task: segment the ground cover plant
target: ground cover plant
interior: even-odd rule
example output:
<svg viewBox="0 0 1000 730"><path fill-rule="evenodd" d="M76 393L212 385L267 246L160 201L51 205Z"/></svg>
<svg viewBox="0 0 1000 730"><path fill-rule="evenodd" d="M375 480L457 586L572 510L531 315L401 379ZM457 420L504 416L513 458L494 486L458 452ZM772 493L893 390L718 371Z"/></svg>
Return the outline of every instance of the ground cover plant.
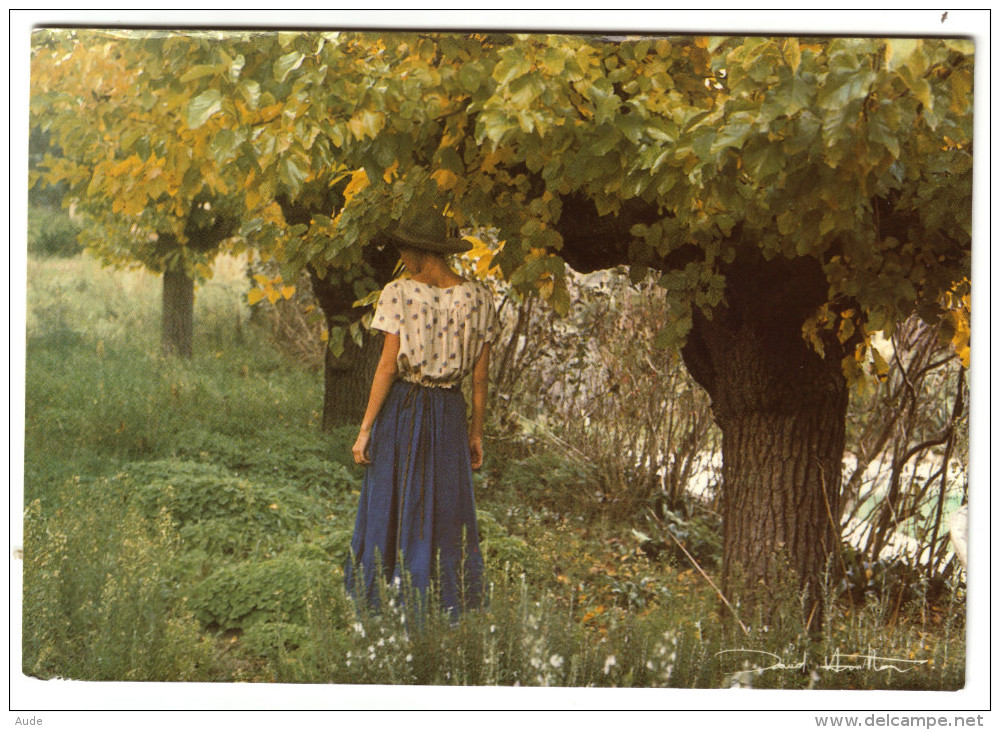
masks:
<svg viewBox="0 0 1000 730"><path fill-rule="evenodd" d="M321 431L322 372L274 343L272 329L251 322L242 263L223 268L196 292L197 343L191 360L164 357L158 344L158 285L142 271L107 271L85 255L29 259L25 444L23 671L30 676L96 680L221 681L490 685L956 689L964 684L964 589L961 570L951 570L936 591L924 571L909 577L907 594L886 590L897 568L863 558L853 563L859 591L845 591L833 564L824 594L828 619L819 633L804 630L801 596L793 584L776 591L771 616L740 615L746 633L708 583L720 569L719 522L712 490L677 501L664 483L638 497L627 492L629 474L613 486L600 479L601 465L580 457L585 429L565 430L528 412L513 383L493 412L489 461L477 480L479 521L490 592L488 607L451 622L434 612L417 623L405 607L413 602L388 587L382 613L359 612L342 590L342 571L362 474L349 462L353 428ZM587 400L583 389L575 400L563 399L569 417ZM868 656L890 659L898 670L882 671ZM537 332L553 325L543 312Z"/></svg>

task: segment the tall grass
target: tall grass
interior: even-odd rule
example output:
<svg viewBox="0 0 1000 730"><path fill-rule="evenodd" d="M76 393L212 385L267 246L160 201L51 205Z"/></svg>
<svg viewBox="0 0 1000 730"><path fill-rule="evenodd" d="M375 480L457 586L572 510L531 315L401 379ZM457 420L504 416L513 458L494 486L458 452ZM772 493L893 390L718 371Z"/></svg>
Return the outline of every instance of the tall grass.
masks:
<svg viewBox="0 0 1000 730"><path fill-rule="evenodd" d="M544 500L524 502L526 491L495 485L480 494L480 523L489 584L488 606L452 620L442 611L407 619L405 596L387 595L380 614L358 610L342 588L343 571L361 477L350 461L351 429L320 434L321 374L280 355L248 320L240 272L201 287L197 298L195 356L189 363L158 355L158 285L148 274L106 272L84 257L30 263L27 343L23 670L33 676L104 680L227 681L573 686L956 688L964 683L963 594L952 590L953 605L877 602L849 611L830 593L825 634L809 637L793 618L745 633L717 608L714 594L687 565L667 556L645 555L625 524L573 520L549 511ZM830 668L829 656L866 653L913 662L905 672ZM502 472L523 482L548 478L574 479L574 469L553 469L551 460L529 460ZM781 596L786 617L801 616L796 593Z"/></svg>
<svg viewBox="0 0 1000 730"><path fill-rule="evenodd" d="M143 271L110 272L84 256L73 259L29 262L26 401L26 498L46 500L64 479L78 472L110 474L124 461L172 456L207 434L243 440L291 427L306 428L318 422L321 384L313 372L281 358L263 335L249 327L242 282L238 276L201 286L196 295L194 359L187 361L162 356L159 346L159 281Z"/></svg>

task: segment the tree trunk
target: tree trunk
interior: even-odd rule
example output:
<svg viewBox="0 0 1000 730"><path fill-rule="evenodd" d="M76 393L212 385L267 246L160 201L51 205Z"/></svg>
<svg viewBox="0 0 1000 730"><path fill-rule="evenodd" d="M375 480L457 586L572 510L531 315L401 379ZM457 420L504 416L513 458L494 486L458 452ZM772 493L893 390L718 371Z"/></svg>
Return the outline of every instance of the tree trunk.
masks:
<svg viewBox="0 0 1000 730"><path fill-rule="evenodd" d="M322 426L324 430L346 425L360 425L366 408L374 371L380 355L382 338L365 332L362 347L358 347L350 337L346 339L344 353L338 358L334 358L328 349L325 357L324 380L324 401Z"/></svg>
<svg viewBox="0 0 1000 730"><path fill-rule="evenodd" d="M343 425L360 424L364 414L375 368L381 351L382 338L364 331L363 345L359 348L349 337L345 338L345 353L335 359L327 349L324 368L324 402L322 428L326 430ZM363 311L353 306L359 295L352 280L343 279L346 272L362 278L358 272L328 270L322 276L313 266L307 267L314 294L326 318L328 328L343 327L361 319ZM276 199L288 224L310 225L314 214L329 215L331 210L339 210L345 201L343 196L346 180L333 184L321 178L308 183L297 200L280 193ZM380 288L390 281L398 258L398 250L383 238L376 237L363 251L365 272Z"/></svg>
<svg viewBox="0 0 1000 730"><path fill-rule="evenodd" d="M782 607L775 604L785 578L793 578L792 587L806 592L805 618L813 630L822 623L822 581L828 560L839 544L839 500L848 390L840 363L844 348L830 347L823 358L802 338L802 323L826 297L826 284L817 261L776 259L768 261L750 254L733 264L727 274L727 303L715 308L710 319L696 309L691 333L682 353L690 373L710 394L714 417L723 435L723 591L740 600L743 619L752 621L757 610L768 623Z"/></svg>
<svg viewBox="0 0 1000 730"><path fill-rule="evenodd" d="M797 575L798 587L807 589L806 617L814 629L822 619L821 586L828 561L840 537L832 517L837 510L844 439L844 399L830 393L823 403L799 407L791 406L782 412L748 411L723 420L723 590L744 594L744 604L753 610L761 596L774 596L790 567ZM732 386L747 386L745 378Z"/></svg>
<svg viewBox="0 0 1000 730"><path fill-rule="evenodd" d="M191 358L193 353L192 343L193 327L194 282L183 270L166 269L163 275L162 306L162 347L165 354Z"/></svg>
<svg viewBox="0 0 1000 730"><path fill-rule="evenodd" d="M366 407L375 368L381 352L382 338L363 329L362 347L358 347L350 336L344 338L344 353L336 358L327 350L324 365L324 401L322 427L326 430L345 425L360 425ZM353 282L343 280L337 272L331 272L322 278L311 266L308 270L314 294L326 318L328 329L346 326L361 319L365 311L353 306L357 296ZM374 280L378 286L384 286L391 278L396 259L395 249L370 247L366 252L366 262L371 268Z"/></svg>

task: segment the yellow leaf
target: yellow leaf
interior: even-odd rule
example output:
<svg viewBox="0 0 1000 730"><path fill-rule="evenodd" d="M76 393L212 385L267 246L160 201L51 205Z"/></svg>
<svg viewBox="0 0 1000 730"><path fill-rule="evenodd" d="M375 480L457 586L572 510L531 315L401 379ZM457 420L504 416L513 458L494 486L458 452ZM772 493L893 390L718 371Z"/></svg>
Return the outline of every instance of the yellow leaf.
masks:
<svg viewBox="0 0 1000 730"><path fill-rule="evenodd" d="M281 295L286 299L290 299L294 296L295 292L295 286L285 286L281 288Z"/></svg>
<svg viewBox="0 0 1000 730"><path fill-rule="evenodd" d="M496 165L506 161L511 157L511 151L507 148L499 148L486 154L479 168L487 174L492 174L496 172Z"/></svg>
<svg viewBox="0 0 1000 730"><path fill-rule="evenodd" d="M392 182L393 178L397 176L397 172L399 167L399 162L397 158L386 170L383 175L384 181L388 183ZM366 179L367 182L367 176Z"/></svg>
<svg viewBox="0 0 1000 730"><path fill-rule="evenodd" d="M875 375L879 380L883 382L887 379L889 367L887 363L877 348L872 347L872 357Z"/></svg>
<svg viewBox="0 0 1000 730"><path fill-rule="evenodd" d="M264 293L261 289L257 288L249 290L248 297L248 301L249 305L253 306L262 300Z"/></svg>
<svg viewBox="0 0 1000 730"><path fill-rule="evenodd" d="M360 169L352 172L351 180L345 189L343 194L345 199L345 204L351 200L353 196L368 186L369 180L364 169Z"/></svg>
<svg viewBox="0 0 1000 730"><path fill-rule="evenodd" d="M846 343L854 333L855 329L853 320L845 318L841 320L837 334L838 340L842 343Z"/></svg>
<svg viewBox="0 0 1000 730"><path fill-rule="evenodd" d="M431 178L435 180L441 190L449 190L454 187L458 180L458 178L452 171L445 169L439 169L432 174Z"/></svg>
<svg viewBox="0 0 1000 730"><path fill-rule="evenodd" d="M270 283L270 279L266 276L262 274L255 274L253 278L259 285L264 286L268 285Z"/></svg>
<svg viewBox="0 0 1000 730"><path fill-rule="evenodd" d="M142 213L145 206L146 196L132 189L128 194L121 196L120 200L123 200L122 212L130 216L137 216Z"/></svg>
<svg viewBox="0 0 1000 730"><path fill-rule="evenodd" d="M268 288L265 292L265 294L269 302L273 305L280 297L278 291L272 288Z"/></svg>

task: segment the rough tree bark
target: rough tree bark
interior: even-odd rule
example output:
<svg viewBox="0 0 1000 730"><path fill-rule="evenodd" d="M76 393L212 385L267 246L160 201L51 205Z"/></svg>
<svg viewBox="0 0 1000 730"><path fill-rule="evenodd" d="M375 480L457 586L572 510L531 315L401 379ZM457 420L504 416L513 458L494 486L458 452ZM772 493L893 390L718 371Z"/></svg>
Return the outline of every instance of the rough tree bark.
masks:
<svg viewBox="0 0 1000 730"><path fill-rule="evenodd" d="M845 350L833 342L821 358L803 338L802 323L825 301L828 286L818 261L811 259L763 259L752 242L745 243L742 255L727 268L726 300L707 317L695 307L692 330L682 354L689 372L711 397L713 416L723 435L723 590L731 597L739 597L747 619L753 619L754 610L773 607L758 601L784 577L808 593L805 618L815 630L822 622L821 584L828 561L840 540L837 526L848 391L840 362ZM585 272L633 262L627 257L631 224L652 217L656 211L637 208L618 217L599 218L590 203L564 201L564 214L559 229L564 238L563 256L573 268ZM682 247L670 261L644 262L663 269L679 266L696 254Z"/></svg>
<svg viewBox="0 0 1000 730"><path fill-rule="evenodd" d="M162 307L162 347L165 354L191 358L193 354L193 328L194 280L181 268L167 268L163 274ZM234 235L238 229L239 219L231 215L224 215L214 211L207 200L194 206L191 214L186 221L184 231L190 250L200 253L208 253L214 250L226 239ZM175 251L179 245L177 237L174 233L160 233L158 237L160 254Z"/></svg>
<svg viewBox="0 0 1000 730"><path fill-rule="evenodd" d="M374 372L382 348L382 336L362 329L362 343L360 347L349 337L345 338L343 353L337 358L327 349L324 364L324 399L322 428L326 430L345 425L360 424L364 414ZM353 306L356 296L353 284L332 276L321 278L311 267L309 271L314 293L326 318L328 329L344 325L345 319L352 322L358 321L365 312ZM374 272L374 279L379 286L384 286L391 278L396 262L396 252L385 246L370 246L364 256Z"/></svg>
<svg viewBox="0 0 1000 730"><path fill-rule="evenodd" d="M324 362L324 400L322 426L324 431L341 425L361 424L375 368L381 351L382 337L362 330L362 344L359 348L350 337L345 338L344 353L337 358L327 349ZM359 321L365 312L352 306L357 297L352 281L345 281L337 270L321 277L313 267L307 267L314 294L325 316L328 329ZM309 224L312 216L318 213L326 214L343 206L342 186L332 187L318 180L294 200L285 195L275 197L288 224ZM381 241L377 241L365 248L364 257L378 286L383 286L391 279L398 256L394 248Z"/></svg>
<svg viewBox="0 0 1000 730"><path fill-rule="evenodd" d="M360 348L350 339L346 340L344 353L338 358L334 358L328 348L325 357L324 380L324 401L322 426L324 430L346 425L359 425L363 419L375 368L381 352L382 338L378 335L365 332L363 336L363 343Z"/></svg>
<svg viewBox="0 0 1000 730"><path fill-rule="evenodd" d="M725 272L727 276L726 304L715 308L710 319L696 309L691 333L682 354L690 373L711 397L713 415L723 435L723 591L740 596L747 611L756 608L760 599L792 568L799 587L807 591L806 617L814 628L822 621L821 587L828 560L840 540L837 522L848 397L847 383L841 368L842 349L820 355L803 339L802 324L826 298L826 283L818 261L811 259L764 259L751 247Z"/></svg>
<svg viewBox="0 0 1000 730"><path fill-rule="evenodd" d="M165 354L188 358L192 357L194 286L193 280L182 270L167 269L163 274L162 303L162 348Z"/></svg>

